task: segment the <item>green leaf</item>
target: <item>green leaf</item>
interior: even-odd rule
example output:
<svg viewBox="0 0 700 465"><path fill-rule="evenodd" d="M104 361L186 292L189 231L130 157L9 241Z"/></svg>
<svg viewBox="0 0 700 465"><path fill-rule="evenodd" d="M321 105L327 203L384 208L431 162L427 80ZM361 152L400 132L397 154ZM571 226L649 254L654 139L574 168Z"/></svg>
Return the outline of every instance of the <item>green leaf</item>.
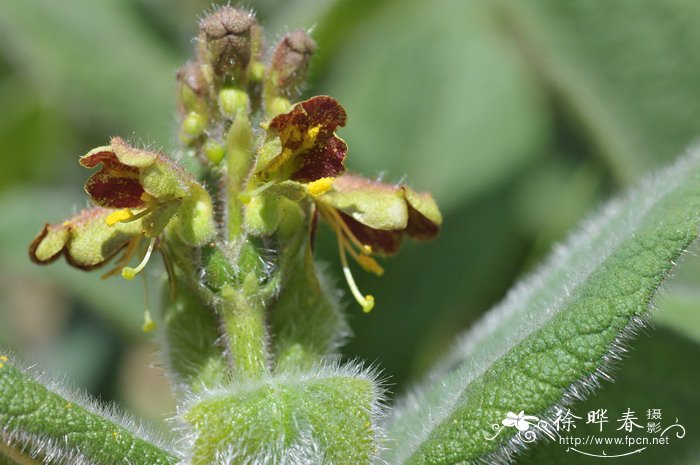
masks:
<svg viewBox="0 0 700 465"><path fill-rule="evenodd" d="M553 90L557 99L584 131L619 180L630 182L648 169L659 165L684 149L698 134L697 122L700 117L700 56L697 52L697 45L700 41L700 29L694 26L700 21L700 4L691 0L674 0L659 2L653 0L589 1L564 2L557 0L518 1L506 0L497 3L513 40L532 61L544 80Z"/></svg>
<svg viewBox="0 0 700 465"><path fill-rule="evenodd" d="M697 237L700 224L700 151L696 150L673 167L643 183L620 200L611 202L598 216L584 224L582 231L572 236L564 246L558 247L542 268L512 290L506 299L469 332L432 376L432 380L406 400L389 425L389 438L394 441L386 456L390 463L448 464L479 459L493 460L506 459L517 447L518 441L509 430L493 441L485 438L493 433L491 425L500 423L508 412L522 411L543 418L551 416L555 407L582 396L597 386L599 377L607 377L608 364L623 348L625 342L642 323L648 312L648 305L680 256Z"/></svg>
<svg viewBox="0 0 700 465"><path fill-rule="evenodd" d="M676 437L677 428L667 432L668 444L647 446L641 453L613 459L611 463L622 465L654 465L658 464L695 465L700 454L700 447L694 433L700 430L700 417L694 413L700 411L700 399L696 387L700 381L700 373L697 369L697 362L700 358L700 344L663 329L653 332L652 337L642 337L636 341L614 383L608 384L589 399L572 407L572 413L583 418L575 422L576 429L561 435L585 439L589 434L594 437L646 437L658 436L636 428L633 433L616 430L621 424L616 421L629 407L639 419L635 422L644 426L648 424L647 411L651 409L661 410L661 418L653 421L661 423L664 428L676 421L686 429L685 438ZM586 465L601 463L600 459L588 457L570 450L568 445L553 441L537 445L533 451L517 460L517 464L558 465ZM598 409L607 409L608 423L603 425L602 433L598 424L586 425L587 412ZM623 446L604 446L605 452L608 456L627 453L644 446ZM602 455L603 447L581 445L575 448L584 452Z"/></svg>
<svg viewBox="0 0 700 465"><path fill-rule="evenodd" d="M0 452L13 456L45 457L46 463L81 463L86 462L100 464L126 463L147 465L176 463L177 459L173 454L155 445L142 428L133 431L134 425L123 419L115 420L108 419L98 407L72 396L60 395L53 391L57 386L45 387L27 371L17 367L14 361L3 355L0 359L0 427L4 433L0 445Z"/></svg>
<svg viewBox="0 0 700 465"><path fill-rule="evenodd" d="M377 386L374 374L351 365L345 367L317 366L305 373L289 371L258 381L238 382L231 386L204 392L189 405L183 413L183 420L190 425L193 435L191 461L193 465L220 463L334 463L370 464L376 455L379 432L377 426L381 393Z"/></svg>

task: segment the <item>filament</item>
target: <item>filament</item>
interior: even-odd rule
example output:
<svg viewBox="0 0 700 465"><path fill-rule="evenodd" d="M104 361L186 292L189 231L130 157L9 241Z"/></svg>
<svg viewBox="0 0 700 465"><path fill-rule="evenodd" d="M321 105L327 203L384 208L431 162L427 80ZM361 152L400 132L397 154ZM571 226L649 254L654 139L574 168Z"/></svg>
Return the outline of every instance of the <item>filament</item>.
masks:
<svg viewBox="0 0 700 465"><path fill-rule="evenodd" d="M152 238L149 243L147 251L142 260L136 268L129 267L125 267L121 270L121 274L124 279L130 280L134 278L146 265L149 260L155 245L156 238Z"/></svg>

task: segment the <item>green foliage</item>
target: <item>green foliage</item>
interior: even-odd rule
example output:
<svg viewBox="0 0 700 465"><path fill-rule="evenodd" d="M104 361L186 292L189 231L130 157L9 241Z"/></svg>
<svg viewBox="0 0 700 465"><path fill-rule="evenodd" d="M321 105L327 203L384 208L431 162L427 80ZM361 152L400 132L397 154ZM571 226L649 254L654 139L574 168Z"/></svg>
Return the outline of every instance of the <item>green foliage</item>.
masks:
<svg viewBox="0 0 700 465"><path fill-rule="evenodd" d="M389 418L385 457L392 464L402 458L436 463L505 458L515 442L504 435L488 443L482 435L509 410L547 415L553 406L597 386L591 375L602 375L621 338L626 340L678 253L695 235L690 170L667 178L666 186L639 189L593 221L605 234L593 238L590 224L480 323L477 319L596 203L682 152L698 134L700 65L696 48L700 10L691 0L602 2L510 1L333 0L325 2L260 0L251 2L270 31L317 25L312 36L320 45L310 67L311 84L305 92L335 95L347 108L350 121L340 134L351 147L349 167L398 179L405 174L413 187L433 190L446 218L440 240L425 247L409 247L385 265L382 280L358 276L359 288L371 288L378 304L373 314L349 319L355 335L343 352L353 357L378 361L400 394L409 378L429 374ZM33 290L48 281L69 307L68 316L93 311L113 327L105 338L94 322L70 321L34 354L95 388L104 399L115 399L142 384L130 378L118 392L115 362L122 360L126 344L141 343L143 296L138 284L86 276L61 264L39 270L26 259L25 245L46 220L56 222L83 198L55 183L78 179L75 158L113 133L171 149L177 132L172 129L174 70L190 51L195 17L209 4L200 0L68 1L10 2L0 16L0 144L4 154L0 180L0 344L22 345L17 282ZM309 249L294 236L304 215L273 200L257 209L213 202L219 228L227 220L232 240L244 230L284 235L291 260L287 266L269 250L283 245L264 241L247 244L238 268L229 265L231 250L205 246L203 254L182 254L192 276L205 263L203 282L180 277L176 293L164 288L158 338L164 345L163 362L179 395L190 395L189 412L199 412L185 443L211 458L236 437L247 438L246 457L285 457L293 461L320 462L319 449L356 463L374 454L366 442L381 437L363 430L361 422L379 397L372 378L337 372L337 395L323 398L323 381L304 379L299 367L332 377L333 370L317 362L329 354L332 360L349 331L330 282L342 274L335 261L318 276ZM698 395L691 390L700 330L697 311L699 266L683 266L676 290L660 301L651 323L661 327L625 361L618 380L573 409L629 405L642 410L654 404L680 414L693 410ZM250 166L258 120L247 120L245 92L230 89L218 95L223 117L235 120L227 138L202 140L202 130L213 118L193 95L179 134L187 144L202 143L204 157L217 167L203 182L210 189L228 172L230 198L241 192ZM676 448L642 454L635 463L691 462L698 444L691 434ZM230 289L257 296L246 324L235 311L226 323L244 340L221 338L221 317L240 295ZM255 408L278 405L280 418L302 418L316 429L297 430L279 421L288 443L275 442L265 427L272 416ZM230 360L254 354L262 379L231 383ZM579 457L542 443L522 463L576 463ZM359 415L308 419L308 412L335 410L350 393L369 396L348 409ZM338 250L323 227L315 238L316 256L332 261ZM428 368L461 328L475 325L437 369ZM295 201L305 192L295 184L279 184L268 191ZM184 235L201 209L193 201L184 215ZM356 456L332 441L357 437ZM315 435L321 424L332 425L333 437ZM285 273L266 273L269 265L287 267ZM667 221L681 218L675 237ZM417 429L415 417L434 419ZM192 157L177 155L183 165L193 165ZM265 448L254 436L270 438ZM694 419L681 417L690 430ZM199 411L192 398L205 401Z"/></svg>
<svg viewBox="0 0 700 465"><path fill-rule="evenodd" d="M624 345L639 327L660 285L668 276L673 264L696 239L700 225L700 152L696 151L673 167L629 193L624 200L611 204L554 254L538 272L515 288L502 305L496 308L484 324L476 327L433 375L431 384L392 419L388 435L397 439L397 447L389 452L390 463L423 463L448 464L473 460L492 454L493 460L506 460L511 452L502 446L509 436L492 442L485 436L491 424L498 424L508 412L524 410L542 418L550 415L556 405L595 389L599 377L608 378L609 360L624 350Z"/></svg>
<svg viewBox="0 0 700 465"><path fill-rule="evenodd" d="M184 421L190 424L196 438L190 458L192 464L233 463L371 463L376 454L376 440L379 433L374 427L378 412L371 408L377 395L374 378L364 376L360 370L317 367L313 367L312 375L297 373L281 373L275 378L259 383L242 383L227 391L217 391L200 396L183 414Z"/></svg>
<svg viewBox="0 0 700 465"><path fill-rule="evenodd" d="M171 453L153 445L154 438L143 437L143 431L133 432L134 424L127 426L123 420L118 422L110 420L106 412L98 410L95 406L84 406L85 401L74 398L67 399L52 391L39 380L32 379L29 375L15 366L14 362L2 355L0 365L0 423L3 433L3 440L0 444L0 455L5 454L12 458L30 456L44 463L114 463L115 458L134 464L174 464L178 459Z"/></svg>

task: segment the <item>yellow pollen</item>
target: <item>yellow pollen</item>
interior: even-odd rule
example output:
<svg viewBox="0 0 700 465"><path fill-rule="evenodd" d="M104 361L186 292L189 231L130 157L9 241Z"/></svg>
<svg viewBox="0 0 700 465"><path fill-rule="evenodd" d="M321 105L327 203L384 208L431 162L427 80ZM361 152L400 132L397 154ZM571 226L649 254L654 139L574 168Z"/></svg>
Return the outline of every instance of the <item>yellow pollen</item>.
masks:
<svg viewBox="0 0 700 465"><path fill-rule="evenodd" d="M3 368L4 366L4 364L0 362L0 368Z"/></svg>
<svg viewBox="0 0 700 465"><path fill-rule="evenodd" d="M68 409L72 409L73 405L72 403L68 402L67 404L66 402L65 408Z"/></svg>
<svg viewBox="0 0 700 465"><path fill-rule="evenodd" d="M289 141L296 142L301 140L302 136L300 131L298 127L294 125L289 125L283 129L279 136L283 145L286 145Z"/></svg>
<svg viewBox="0 0 700 465"><path fill-rule="evenodd" d="M303 142L302 144L305 149L311 148L316 142L319 132L320 134L321 124L313 127L309 128L304 136Z"/></svg>
<svg viewBox="0 0 700 465"><path fill-rule="evenodd" d="M8 362L9 360L9 358L7 356L3 355L0 356L0 361L4 362Z"/></svg>
<svg viewBox="0 0 700 465"><path fill-rule="evenodd" d="M317 197L324 194L330 190L335 179L336 178L330 177L324 177L312 182L308 183L307 188L308 193L313 197Z"/></svg>
<svg viewBox="0 0 700 465"><path fill-rule="evenodd" d="M156 238L151 238L148 248L144 257L137 267L134 268L130 267L126 267L122 268L121 273L122 277L127 280L132 280L146 265L152 253L155 244Z"/></svg>
<svg viewBox="0 0 700 465"><path fill-rule="evenodd" d="M384 269L371 257L367 255L358 255L356 259L358 263L364 270L372 273L378 276L382 276L384 273Z"/></svg>
<svg viewBox="0 0 700 465"><path fill-rule="evenodd" d="M149 310L145 310L144 315L144 322L142 326L142 329L144 333L148 333L152 331L157 327L156 323L152 319Z"/></svg>
<svg viewBox="0 0 700 465"><path fill-rule="evenodd" d="M105 220L106 224L110 227L113 227L115 224L126 221L133 218L134 214L127 208L115 211L109 214Z"/></svg>

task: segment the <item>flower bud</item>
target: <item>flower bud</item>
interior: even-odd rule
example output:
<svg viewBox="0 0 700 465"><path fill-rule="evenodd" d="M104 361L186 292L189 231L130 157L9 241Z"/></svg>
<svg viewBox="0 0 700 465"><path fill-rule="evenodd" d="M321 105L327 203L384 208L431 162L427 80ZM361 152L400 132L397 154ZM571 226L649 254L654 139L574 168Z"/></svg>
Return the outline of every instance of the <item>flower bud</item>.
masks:
<svg viewBox="0 0 700 465"><path fill-rule="evenodd" d="M186 114L193 111L200 113L206 112L206 97L208 84L202 68L202 64L198 62L190 62L178 69L176 76L178 84L179 107L182 114Z"/></svg>
<svg viewBox="0 0 700 465"><path fill-rule="evenodd" d="M271 82L283 93L289 95L298 93L299 88L306 76L311 58L317 47L315 41L310 37L306 31L300 29L285 35L276 46L271 59Z"/></svg>
<svg viewBox="0 0 700 465"><path fill-rule="evenodd" d="M224 6L202 20L200 28L208 59L217 75L222 76L229 74L236 80L242 80L253 53L251 40L252 30L258 25L251 11L239 10L229 6Z"/></svg>

